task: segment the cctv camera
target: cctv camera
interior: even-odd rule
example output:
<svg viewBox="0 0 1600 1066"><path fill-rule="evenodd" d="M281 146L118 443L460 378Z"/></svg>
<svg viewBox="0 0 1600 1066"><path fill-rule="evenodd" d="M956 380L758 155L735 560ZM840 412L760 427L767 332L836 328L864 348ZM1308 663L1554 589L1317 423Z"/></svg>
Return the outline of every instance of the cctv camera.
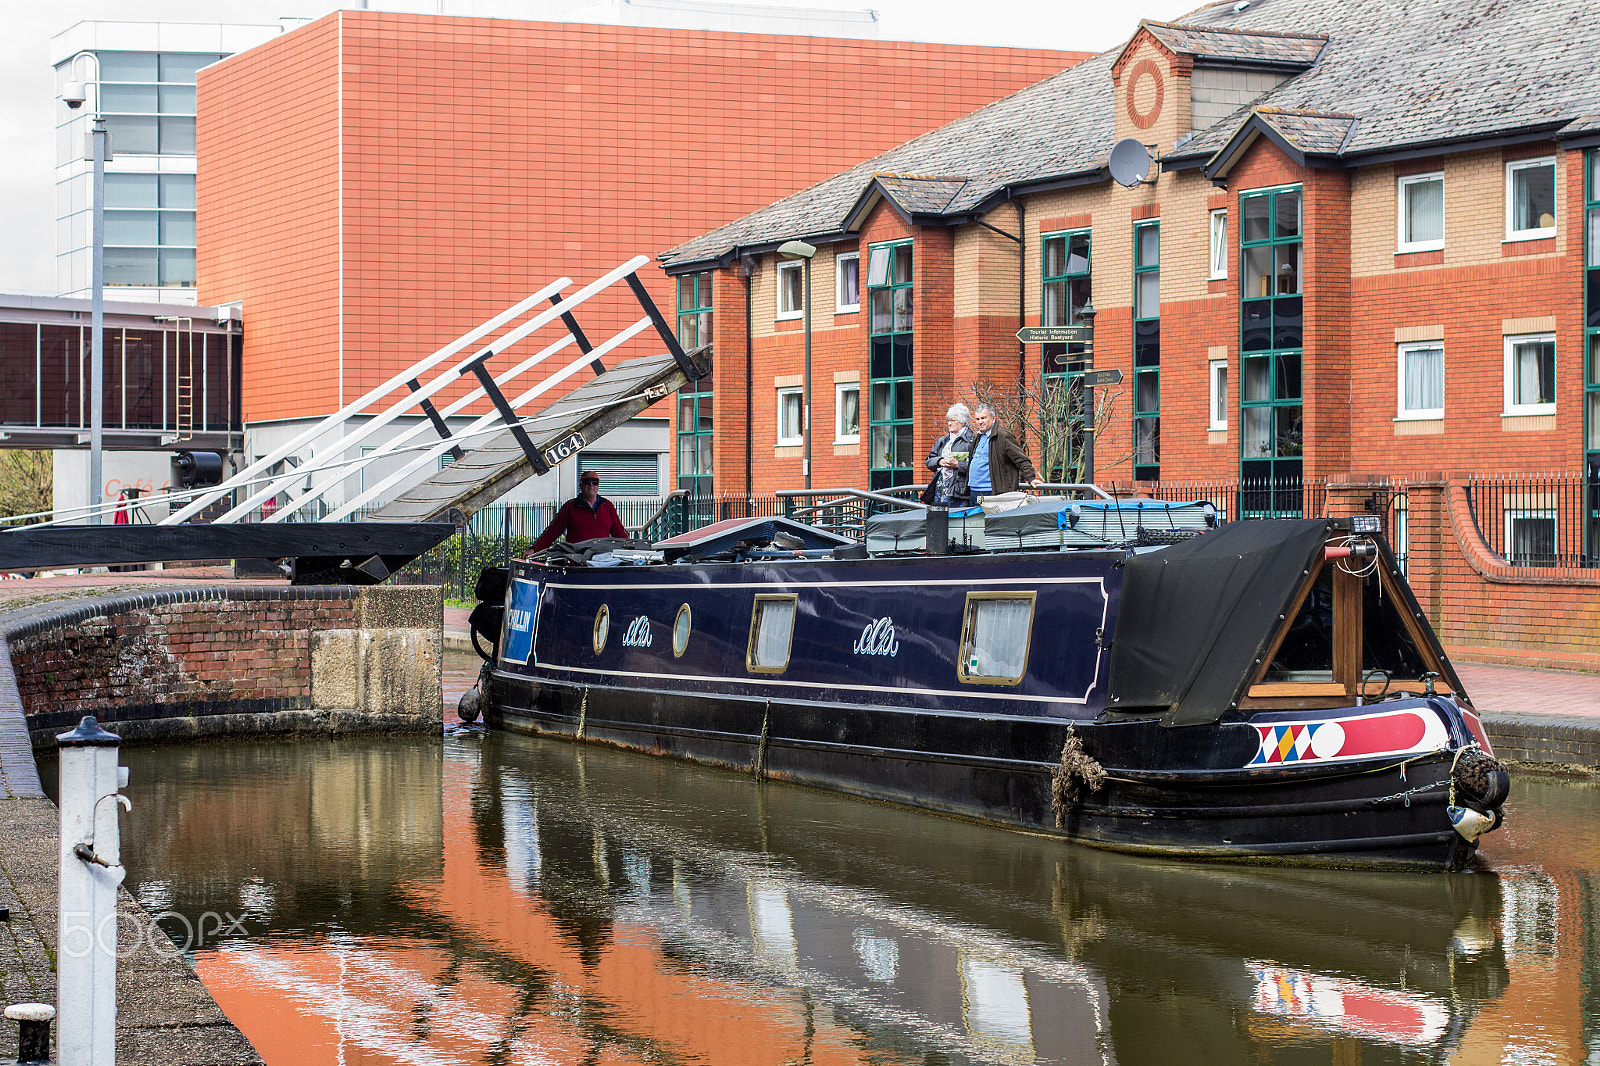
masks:
<svg viewBox="0 0 1600 1066"><path fill-rule="evenodd" d="M86 95L84 83L74 80L69 80L62 88L61 97L70 109L77 110L85 103Z"/></svg>

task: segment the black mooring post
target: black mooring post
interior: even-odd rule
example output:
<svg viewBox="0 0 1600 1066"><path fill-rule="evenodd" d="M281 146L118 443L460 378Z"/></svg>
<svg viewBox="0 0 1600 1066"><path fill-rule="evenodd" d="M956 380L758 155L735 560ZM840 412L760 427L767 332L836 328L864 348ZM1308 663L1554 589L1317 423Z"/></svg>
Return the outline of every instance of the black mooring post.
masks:
<svg viewBox="0 0 1600 1066"><path fill-rule="evenodd" d="M691 382L698 380L702 375L687 355L674 332L635 273L631 273L627 275L628 283L640 305L651 320L676 363Z"/></svg>
<svg viewBox="0 0 1600 1066"><path fill-rule="evenodd" d="M51 1023L57 1013L55 1007L49 1004L24 1003L8 1006L4 1013L8 1019L18 1022L18 1053L16 1061L20 1066L31 1064L46 1064L50 1061Z"/></svg>
<svg viewBox="0 0 1600 1066"><path fill-rule="evenodd" d="M449 428L436 408L429 399L425 398L420 403L421 407L432 423L441 439L450 439L452 435ZM453 444L449 451L454 461L459 461L464 454L461 448ZM417 379L413 378L406 383L413 393L419 392L421 387Z"/></svg>
<svg viewBox="0 0 1600 1066"><path fill-rule="evenodd" d="M482 386L528 459L535 473L541 475L549 471L550 466L523 427L517 414L498 387L487 367L487 360L493 356L493 351L486 351L465 368L477 376Z"/></svg>
<svg viewBox="0 0 1600 1066"><path fill-rule="evenodd" d="M563 312L560 317L562 321L574 339L582 353L586 355L591 354L593 350L592 346L571 312ZM597 377L606 373L606 366L597 358L591 361L590 366ZM561 294L557 293L550 297L551 306L558 306L562 301Z"/></svg>

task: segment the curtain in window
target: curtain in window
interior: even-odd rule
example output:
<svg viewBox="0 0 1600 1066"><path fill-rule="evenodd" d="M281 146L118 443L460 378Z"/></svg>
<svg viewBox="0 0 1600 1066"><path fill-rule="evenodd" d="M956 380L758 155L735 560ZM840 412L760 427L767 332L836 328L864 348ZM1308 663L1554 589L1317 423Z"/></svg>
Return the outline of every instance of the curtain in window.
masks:
<svg viewBox="0 0 1600 1066"><path fill-rule="evenodd" d="M1406 412L1443 410L1442 388L1442 376L1443 354L1442 347L1407 350L1405 357L1405 407Z"/></svg>
<svg viewBox="0 0 1600 1066"><path fill-rule="evenodd" d="M1013 678L1020 676L1025 662L1033 605L1032 599L976 599L972 604L973 617L967 665L969 674L982 677Z"/></svg>
<svg viewBox="0 0 1600 1066"><path fill-rule="evenodd" d="M1430 180L1410 183L1406 187L1407 197L1406 242L1411 243L1443 241L1443 180Z"/></svg>
<svg viewBox="0 0 1600 1066"><path fill-rule="evenodd" d="M794 618L795 602L791 600L767 600L760 603L753 665L765 668L779 668L785 665L789 656Z"/></svg>
<svg viewBox="0 0 1600 1066"><path fill-rule="evenodd" d="M1553 343L1546 341L1533 341L1515 344L1513 352L1514 405L1528 405L1553 401Z"/></svg>

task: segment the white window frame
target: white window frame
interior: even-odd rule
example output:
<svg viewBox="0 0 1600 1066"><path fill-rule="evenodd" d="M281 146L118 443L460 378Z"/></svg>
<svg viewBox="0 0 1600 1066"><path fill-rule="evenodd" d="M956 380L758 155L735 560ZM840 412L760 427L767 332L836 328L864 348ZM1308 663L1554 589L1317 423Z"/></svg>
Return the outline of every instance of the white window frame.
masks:
<svg viewBox="0 0 1600 1066"><path fill-rule="evenodd" d="M776 276L777 291L775 320L790 320L802 318L804 314L804 264L800 262L778 262ZM791 272L800 280L793 283L800 294L800 306L790 307L786 306L790 285L785 275Z"/></svg>
<svg viewBox="0 0 1600 1066"><path fill-rule="evenodd" d="M1397 421L1416 420L1438 420L1444 417L1443 399L1444 391L1443 349L1444 345L1442 340L1397 344ZM1406 408L1406 360L1410 353L1436 349L1441 352L1440 387L1441 406L1437 408Z"/></svg>
<svg viewBox="0 0 1600 1066"><path fill-rule="evenodd" d="M1515 526L1518 521L1550 521L1552 531L1552 555L1559 544L1559 517L1556 509L1537 507L1508 507L1503 512L1504 529L1503 558L1514 565L1529 566L1535 564L1518 561L1522 556L1513 551Z"/></svg>
<svg viewBox="0 0 1600 1066"><path fill-rule="evenodd" d="M1443 172L1432 172L1424 174L1408 175L1397 179L1397 252L1404 253L1440 250L1444 249L1444 235ZM1423 184L1437 181L1441 187L1441 214L1440 229L1441 235L1438 239L1425 241L1407 241L1407 195L1410 186Z"/></svg>
<svg viewBox="0 0 1600 1066"><path fill-rule="evenodd" d="M860 269L860 252L839 253L835 258L836 302L836 313L852 313L860 311L861 276ZM856 266L856 302L846 303L846 293L843 283L845 275L844 266L845 262L854 262Z"/></svg>
<svg viewBox="0 0 1600 1066"><path fill-rule="evenodd" d="M1210 210L1210 252L1208 280L1226 280L1228 273L1227 208Z"/></svg>
<svg viewBox="0 0 1600 1066"><path fill-rule="evenodd" d="M861 418L860 405L860 381L840 382L835 384L835 444L859 444L861 440L860 431ZM856 431L853 435L847 433L842 422L843 406L843 395L847 392L855 392L857 397L856 408Z"/></svg>
<svg viewBox="0 0 1600 1066"><path fill-rule="evenodd" d="M1546 166L1551 167L1554 195L1559 197L1560 183L1556 157L1548 157L1513 161L1505 164L1505 242L1542 239L1556 236L1557 224L1549 227L1514 231L1514 175L1516 171ZM1554 203L1551 210L1558 224L1559 216Z"/></svg>
<svg viewBox="0 0 1600 1066"><path fill-rule="evenodd" d="M776 446L795 446L802 445L804 441L805 418L804 391L802 387L784 387L777 390ZM784 410L786 403L792 397L798 412L798 433L791 436L784 436L785 423Z"/></svg>
<svg viewBox="0 0 1600 1066"><path fill-rule="evenodd" d="M1208 374L1209 389L1208 394L1208 431L1225 431L1228 427L1227 359L1218 359L1209 361ZM1217 417L1220 410L1221 418Z"/></svg>
<svg viewBox="0 0 1600 1066"><path fill-rule="evenodd" d="M1513 358L1516 345L1524 343L1545 342L1556 343L1556 333L1539 333L1537 334L1505 335L1504 340L1504 415L1547 415L1556 413L1557 405L1553 400L1547 403L1517 404L1513 403L1514 393L1514 369ZM1552 366L1552 380L1556 371ZM1553 353L1553 361L1558 353Z"/></svg>

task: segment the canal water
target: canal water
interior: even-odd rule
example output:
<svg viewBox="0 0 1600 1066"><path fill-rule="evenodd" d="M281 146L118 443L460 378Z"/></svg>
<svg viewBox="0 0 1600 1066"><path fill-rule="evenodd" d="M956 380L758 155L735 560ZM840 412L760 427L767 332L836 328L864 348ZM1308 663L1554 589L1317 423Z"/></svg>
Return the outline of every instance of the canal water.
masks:
<svg viewBox="0 0 1600 1066"><path fill-rule="evenodd" d="M272 1066L336 1064L579 1064L1332 1063L1600 1063L1600 835L1600 788L1585 782L1524 776L1516 781L1508 825L1485 846L1485 870L1461 875L1387 875L1188 864L1137 859L652 758L563 742L472 731L442 738L273 740L128 749L127 886L190 957L207 987Z"/></svg>

